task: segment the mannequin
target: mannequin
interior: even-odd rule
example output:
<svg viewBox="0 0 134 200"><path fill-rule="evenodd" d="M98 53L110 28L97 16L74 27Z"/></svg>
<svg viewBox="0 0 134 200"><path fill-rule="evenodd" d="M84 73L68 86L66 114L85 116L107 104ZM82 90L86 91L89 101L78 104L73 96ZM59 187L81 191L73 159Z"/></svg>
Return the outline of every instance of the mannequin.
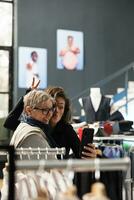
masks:
<svg viewBox="0 0 134 200"><path fill-rule="evenodd" d="M90 88L90 95L89 93L92 103L93 107L95 111L95 113L98 109L101 101L102 95L100 89L101 88ZM83 106L83 102L82 98L79 98L79 102L81 106L82 108ZM84 109L81 109L81 115L85 115L85 113Z"/></svg>
<svg viewBox="0 0 134 200"><path fill-rule="evenodd" d="M110 115L110 104L111 98L106 97L103 95L102 94L100 88L96 88L98 87L94 88L90 88L90 92L89 96L80 98L79 101L85 113L86 118L86 122L88 123L92 123L98 121L105 121L109 119Z"/></svg>
<svg viewBox="0 0 134 200"><path fill-rule="evenodd" d="M102 95L100 89L101 88L90 88L90 97L93 107L96 113L99 108L100 103L101 101Z"/></svg>

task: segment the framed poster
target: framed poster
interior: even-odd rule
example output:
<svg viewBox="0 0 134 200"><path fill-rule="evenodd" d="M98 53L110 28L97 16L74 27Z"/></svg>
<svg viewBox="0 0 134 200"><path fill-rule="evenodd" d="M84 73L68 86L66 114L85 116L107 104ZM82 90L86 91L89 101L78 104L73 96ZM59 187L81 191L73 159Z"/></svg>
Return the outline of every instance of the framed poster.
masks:
<svg viewBox="0 0 134 200"><path fill-rule="evenodd" d="M34 77L36 82L37 81L40 80L39 88L43 90L46 86L47 88L47 50L42 48L26 47L19 47L19 51L18 56L19 54L18 63L18 87L21 88L28 88L31 86L33 78Z"/></svg>
<svg viewBox="0 0 134 200"><path fill-rule="evenodd" d="M84 66L83 59L83 32L67 30L58 29L57 32L57 67L58 69L75 70L83 70L83 64Z"/></svg>

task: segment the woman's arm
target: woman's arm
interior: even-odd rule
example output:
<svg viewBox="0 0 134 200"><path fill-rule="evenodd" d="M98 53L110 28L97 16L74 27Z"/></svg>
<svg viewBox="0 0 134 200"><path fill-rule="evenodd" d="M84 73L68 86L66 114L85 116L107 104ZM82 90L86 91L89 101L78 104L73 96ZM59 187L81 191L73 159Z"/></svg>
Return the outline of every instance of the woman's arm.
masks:
<svg viewBox="0 0 134 200"><path fill-rule="evenodd" d="M16 105L9 113L3 125L5 128L9 129L14 131L16 129L20 122L19 118L22 113L24 104L23 103L23 97L21 97L18 101Z"/></svg>
<svg viewBox="0 0 134 200"><path fill-rule="evenodd" d="M86 150L82 152L82 155L81 155L80 155L81 146L80 140L79 139L76 133L73 128L73 127L69 129L71 130L67 132L69 132L68 137L69 135L68 141L69 139L71 149L72 149L75 156L75 158L80 158L80 157L81 156L82 160L83 159L85 159L96 158L97 154L96 152L95 145L93 144L89 144L83 148Z"/></svg>
<svg viewBox="0 0 134 200"><path fill-rule="evenodd" d="M18 101L15 106L9 113L3 125L4 127L13 131L16 129L20 122L20 120L19 119L23 111L24 105L23 101L23 97L21 97ZM26 90L26 94L32 90L37 88L40 82L40 80L36 83L35 84L35 79L34 77L30 88Z"/></svg>

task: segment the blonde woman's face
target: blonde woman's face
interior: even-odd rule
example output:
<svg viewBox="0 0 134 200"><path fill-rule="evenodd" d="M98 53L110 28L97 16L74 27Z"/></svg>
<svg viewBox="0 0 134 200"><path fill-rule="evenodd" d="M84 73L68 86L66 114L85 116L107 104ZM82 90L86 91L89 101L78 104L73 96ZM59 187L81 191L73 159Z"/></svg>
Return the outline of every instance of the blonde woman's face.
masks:
<svg viewBox="0 0 134 200"><path fill-rule="evenodd" d="M61 119L64 113L65 107L65 100L61 97L57 97L56 100L56 108L51 119L50 120L50 124L52 127L56 125Z"/></svg>
<svg viewBox="0 0 134 200"><path fill-rule="evenodd" d="M37 120L46 124L48 124L53 114L53 105L52 100L48 99L49 100L44 101L36 106L36 107L32 109L32 107L30 113L28 113L28 115Z"/></svg>

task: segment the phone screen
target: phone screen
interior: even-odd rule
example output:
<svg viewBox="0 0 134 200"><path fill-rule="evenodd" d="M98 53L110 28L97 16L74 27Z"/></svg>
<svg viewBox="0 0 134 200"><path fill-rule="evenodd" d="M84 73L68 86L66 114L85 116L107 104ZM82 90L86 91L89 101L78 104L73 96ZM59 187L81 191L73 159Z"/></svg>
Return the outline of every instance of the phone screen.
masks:
<svg viewBox="0 0 134 200"><path fill-rule="evenodd" d="M94 129L92 128L84 128L83 131L81 143L81 152L79 153L82 153L82 151L86 151L84 148L85 145L86 147L88 143L92 144L93 143Z"/></svg>

